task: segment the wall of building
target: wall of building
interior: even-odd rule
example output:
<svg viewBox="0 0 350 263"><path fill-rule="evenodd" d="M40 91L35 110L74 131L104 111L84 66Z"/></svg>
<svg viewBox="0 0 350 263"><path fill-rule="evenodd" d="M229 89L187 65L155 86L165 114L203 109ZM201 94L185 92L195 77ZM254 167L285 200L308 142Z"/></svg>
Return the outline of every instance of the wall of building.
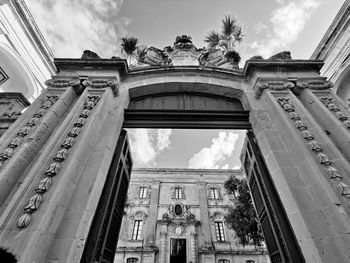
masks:
<svg viewBox="0 0 350 263"><path fill-rule="evenodd" d="M132 173L125 212L119 238L115 262L127 262L128 258L136 258L145 263L170 263L170 238L186 238L187 262L199 263L216 262L220 259L226 259L236 263L244 263L248 260L252 260L256 263L262 263L269 262L266 249L262 248L256 249L250 245L243 248L236 238L233 230L225 224L224 218L229 206L234 206L234 196L226 194L223 183L231 174L235 174L238 178L243 178L242 170L207 170L173 169L135 169ZM135 220L143 220L142 232L139 240L133 240L132 236ZM223 222L225 241L216 240L215 222ZM178 216L172 214L176 204L181 204L188 214L193 216ZM146 187L147 193L146 198L140 198L140 187ZM183 198L175 198L175 188L181 188ZM218 195L215 199L210 193L210 187L218 190ZM206 223L210 229L208 237L204 234ZM156 235L152 238L152 228ZM209 245L205 242L209 237ZM204 198L205 205L200 201ZM154 219L151 214L157 215Z"/></svg>

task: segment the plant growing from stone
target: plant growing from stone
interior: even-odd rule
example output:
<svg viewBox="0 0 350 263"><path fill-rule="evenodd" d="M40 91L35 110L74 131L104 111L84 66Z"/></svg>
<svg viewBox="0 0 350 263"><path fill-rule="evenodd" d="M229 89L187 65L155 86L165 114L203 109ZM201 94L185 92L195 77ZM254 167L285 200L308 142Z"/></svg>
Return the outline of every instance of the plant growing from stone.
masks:
<svg viewBox="0 0 350 263"><path fill-rule="evenodd" d="M242 41L244 36L243 34L242 27L236 19L230 15L226 15L224 19L222 19L222 23L220 31L211 30L206 36L204 40L208 45L208 49L219 49L223 50L225 57L229 60L235 62L240 62L241 58L239 54L235 49L236 45Z"/></svg>

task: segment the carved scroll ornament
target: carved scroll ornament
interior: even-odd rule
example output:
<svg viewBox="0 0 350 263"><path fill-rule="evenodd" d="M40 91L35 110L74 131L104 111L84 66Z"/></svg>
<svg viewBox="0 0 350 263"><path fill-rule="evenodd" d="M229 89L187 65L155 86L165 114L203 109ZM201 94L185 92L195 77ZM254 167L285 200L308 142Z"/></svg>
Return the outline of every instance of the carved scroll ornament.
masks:
<svg viewBox="0 0 350 263"><path fill-rule="evenodd" d="M333 166L328 156L324 153L322 148L317 142L312 134L308 129L307 125L302 121L300 115L295 111L295 107L291 102L289 98L283 97L278 97L276 100L283 109L283 110L287 112L291 120L292 120L306 142L306 143L309 148L316 156L319 162L323 167L331 180L335 181L336 188L341 195L350 198L350 188L347 184L342 181L343 176L339 173L338 169Z"/></svg>
<svg viewBox="0 0 350 263"><path fill-rule="evenodd" d="M28 226L30 222L33 213L38 210L43 200L44 195L50 188L53 182L52 178L56 176L61 168L63 163L68 157L69 151L73 146L77 136L80 134L80 130L85 124L86 120L89 116L91 111L96 105L99 100L99 96L88 96L85 100L83 104L83 108L82 112L86 113L84 115L80 114L74 123L66 138L64 140L60 145L61 149L59 149L53 157L53 161L44 172L44 178L40 181L35 189L35 193L27 202L27 204L24 208L25 213L18 219L17 224L17 228L24 228Z"/></svg>
<svg viewBox="0 0 350 263"><path fill-rule="evenodd" d="M254 87L255 95L256 98L260 98L264 90L268 89L276 91L279 91L291 89L295 86L292 82L284 80L259 80L255 85Z"/></svg>

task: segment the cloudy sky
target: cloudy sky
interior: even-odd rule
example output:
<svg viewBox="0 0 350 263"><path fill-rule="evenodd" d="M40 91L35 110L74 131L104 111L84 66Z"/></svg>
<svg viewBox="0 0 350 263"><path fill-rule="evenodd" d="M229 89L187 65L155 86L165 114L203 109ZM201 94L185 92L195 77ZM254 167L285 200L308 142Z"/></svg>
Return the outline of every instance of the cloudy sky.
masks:
<svg viewBox="0 0 350 263"><path fill-rule="evenodd" d="M83 50L88 49L96 52L105 59L120 54L120 38L126 35L137 37L142 44L154 46L161 49L173 43L177 35L184 34L191 35L194 43L197 47L204 47L203 37L212 29L218 29L225 14L230 14L236 17L243 25L245 37L241 45L237 47L242 57L241 65L251 56L259 54L266 58L285 49L291 51L293 58L309 58L334 18L344 1L340 0L180 0L28 0L26 2L43 34L56 57L80 57ZM136 167L178 167L201 168L235 168L240 166L238 159L244 136L244 131L219 131L215 130L199 131L161 129L161 130L138 130L129 130L135 164Z"/></svg>

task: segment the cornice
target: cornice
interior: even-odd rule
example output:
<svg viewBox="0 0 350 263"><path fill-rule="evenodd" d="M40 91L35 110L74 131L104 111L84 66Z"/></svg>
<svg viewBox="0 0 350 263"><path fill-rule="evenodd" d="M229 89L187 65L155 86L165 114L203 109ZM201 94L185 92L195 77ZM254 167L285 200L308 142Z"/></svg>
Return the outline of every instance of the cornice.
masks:
<svg viewBox="0 0 350 263"><path fill-rule="evenodd" d="M55 57L54 62L57 68L58 72L64 70L69 70L76 69L74 70L83 69L87 69L85 68L98 70L105 69L115 69L117 70L123 75L127 74L129 70L127 65L127 61L124 59L94 59L88 60L73 58L56 58Z"/></svg>
<svg viewBox="0 0 350 263"><path fill-rule="evenodd" d="M251 71L255 69L259 70L270 71L272 72L284 70L289 71L294 70L292 71L305 70L314 70L318 72L319 72L323 65L324 64L322 60L309 60L299 59L297 60L247 60L243 69L243 74L246 76L250 75Z"/></svg>
<svg viewBox="0 0 350 263"><path fill-rule="evenodd" d="M140 173L140 174L144 173L148 173L152 174L157 173L167 173L171 174L180 173L188 173L209 174L231 174L233 173L238 174L242 174L243 173L242 169L200 169L180 168L133 168L132 172L135 173Z"/></svg>

